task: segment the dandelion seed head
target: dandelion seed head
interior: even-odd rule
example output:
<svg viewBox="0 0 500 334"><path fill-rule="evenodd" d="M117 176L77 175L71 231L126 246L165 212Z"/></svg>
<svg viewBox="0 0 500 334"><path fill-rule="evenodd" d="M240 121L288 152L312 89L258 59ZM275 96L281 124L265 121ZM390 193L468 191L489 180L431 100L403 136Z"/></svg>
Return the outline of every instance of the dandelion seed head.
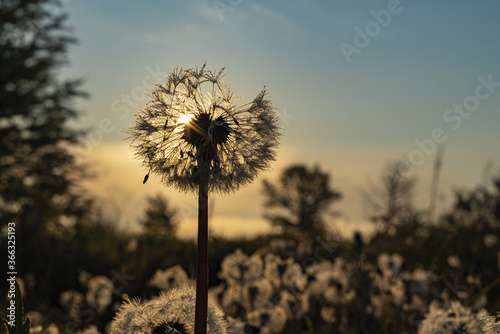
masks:
<svg viewBox="0 0 500 334"><path fill-rule="evenodd" d="M257 253L249 257L242 252L240 248L233 253L225 257L221 264L221 269L219 276L230 284L249 282L253 282L261 277L264 269L264 265L261 257Z"/></svg>
<svg viewBox="0 0 500 334"><path fill-rule="evenodd" d="M189 279L187 273L183 270L181 266L177 265L172 267L165 270L157 270L153 276L148 283L151 286L161 290L168 290L188 283Z"/></svg>
<svg viewBox="0 0 500 334"><path fill-rule="evenodd" d="M315 296L321 296L331 303L339 304L348 303L354 299L355 295L355 291L351 288L350 283L351 276L345 263L341 258L336 258L334 263L327 261L323 261L319 263L309 266L306 271L312 279L307 288L309 294Z"/></svg>
<svg viewBox="0 0 500 334"><path fill-rule="evenodd" d="M139 333L146 333L149 331L148 318L151 315L145 310L144 305L141 301L137 300L126 300L120 307L113 320L110 327L110 332L114 334Z"/></svg>
<svg viewBox="0 0 500 334"><path fill-rule="evenodd" d="M485 334L499 334L500 332L500 312L496 314L498 315L496 316L486 316L484 317L479 320L481 328Z"/></svg>
<svg viewBox="0 0 500 334"><path fill-rule="evenodd" d="M303 291L307 283L307 276L303 273L302 269L299 264L293 261L294 260L290 258L286 260L287 264L288 264L282 278L283 286L287 288L292 291Z"/></svg>
<svg viewBox="0 0 500 334"><path fill-rule="evenodd" d="M422 297L418 295L412 295L414 294L410 295L408 300L407 300L403 306L403 310L407 311L424 313L426 308L426 303Z"/></svg>
<svg viewBox="0 0 500 334"><path fill-rule="evenodd" d="M269 308L265 309L257 310L250 312L248 316L249 320L249 324L259 328L263 332L277 333L281 333L286 323L287 319L287 315L284 309L280 306L276 306Z"/></svg>
<svg viewBox="0 0 500 334"><path fill-rule="evenodd" d="M307 277L303 272L301 266L295 262L293 258L289 258L283 261L279 256L269 252L264 259L265 265L264 276L276 287L283 287L288 289L291 291L303 291L307 283Z"/></svg>
<svg viewBox="0 0 500 334"><path fill-rule="evenodd" d="M241 320L240 318L236 318L228 317L228 321L230 325L232 334L251 334L264 333L258 326L254 326Z"/></svg>
<svg viewBox="0 0 500 334"><path fill-rule="evenodd" d="M233 316L238 316L239 314L241 303L241 297L243 294L243 286L236 284L228 286L222 295L221 300L221 305L224 310L228 315Z"/></svg>
<svg viewBox="0 0 500 334"><path fill-rule="evenodd" d="M97 276L90 279L88 283L88 289L86 295L86 300L89 305L95 309L99 313L104 311L111 302L112 300L113 284L111 280L104 276Z"/></svg>
<svg viewBox="0 0 500 334"><path fill-rule="evenodd" d="M300 296L293 294L286 290L276 290L272 297L272 302L276 305L281 307L286 313L289 318L299 319L305 315L308 311L309 306L307 298L301 298L307 294Z"/></svg>
<svg viewBox="0 0 500 334"><path fill-rule="evenodd" d="M334 307L330 306L325 306L321 308L320 314L322 319L326 322L331 324L335 323L337 319L336 318L335 313L336 315L336 310Z"/></svg>
<svg viewBox="0 0 500 334"><path fill-rule="evenodd" d="M282 268L286 268L283 261L280 256L273 253L268 253L264 258L265 267L264 272L264 277L273 284L274 287L280 287L281 279L281 275L284 273Z"/></svg>
<svg viewBox="0 0 500 334"><path fill-rule="evenodd" d="M240 294L241 300L240 302L245 308L250 309L259 308L265 306L269 301L271 297L273 290L271 283L264 279L260 279L260 280L250 283L245 284L243 287L241 295Z"/></svg>
<svg viewBox="0 0 500 334"><path fill-rule="evenodd" d="M458 301L452 301L447 308L443 308L435 303L431 303L427 316L421 323L418 332L420 334L443 333L443 334L464 333L478 334L483 333L480 327L479 319L481 319L489 315L485 310L480 311L476 314L472 313L470 309L465 307Z"/></svg>
<svg viewBox="0 0 500 334"><path fill-rule="evenodd" d="M56 324L55 323L51 323L48 327L43 330L39 329L42 334L60 334L60 332ZM38 333L36 328L30 328L30 333Z"/></svg>
<svg viewBox="0 0 500 334"><path fill-rule="evenodd" d="M98 329L95 325L91 325L77 332L77 334L101 334Z"/></svg>
<svg viewBox="0 0 500 334"><path fill-rule="evenodd" d="M488 248L492 248L496 245L498 241L498 237L496 235L492 234L486 234L483 238L483 242L486 247Z"/></svg>
<svg viewBox="0 0 500 334"><path fill-rule="evenodd" d="M72 289L67 291L62 292L60 296L59 301L64 310L69 314L72 320L76 321L80 321L80 314L79 309L80 305L84 300L84 295L77 291Z"/></svg>
<svg viewBox="0 0 500 334"><path fill-rule="evenodd" d="M128 132L132 140L132 146L144 166L152 173L160 177L164 184L174 187L182 191L196 191L199 185L208 185L208 190L220 193L228 193L248 184L274 160L280 134L278 118L264 88L250 103L243 103L222 79L224 68L219 72L207 70L204 65L200 68L176 68L167 77L165 83L157 83L145 108L136 115L136 122Z"/></svg>
<svg viewBox="0 0 500 334"><path fill-rule="evenodd" d="M162 292L158 298L144 303L137 301L126 301L117 313L111 325L111 333L116 334L134 333L159 334L194 334L195 305L196 297L195 287L184 285L177 288L174 288L166 292ZM224 334L228 332L228 326L222 311L212 299L208 300L207 334Z"/></svg>
<svg viewBox="0 0 500 334"><path fill-rule="evenodd" d="M400 272L402 268L404 263L404 259L401 255L397 254L390 255L386 253L383 253L379 255L377 262L378 266L384 277L391 278L396 277Z"/></svg>
<svg viewBox="0 0 500 334"><path fill-rule="evenodd" d="M447 262L449 266L456 269L460 268L461 264L460 258L456 255L451 255L447 257Z"/></svg>
<svg viewBox="0 0 500 334"><path fill-rule="evenodd" d="M153 328L167 324L170 326L177 324L174 329L179 331L178 333L194 333L194 328L196 293L194 287L186 285L172 289L165 293L160 294L159 298L148 302L145 306L148 312L152 313L149 321L153 324ZM223 313L213 300L209 299L208 306L207 333L214 334L218 334L227 333L227 325ZM174 331L172 333L178 334Z"/></svg>
<svg viewBox="0 0 500 334"><path fill-rule="evenodd" d="M157 325L152 329L151 334L189 334L189 333L184 325L184 324L176 322L164 322L158 325Z"/></svg>

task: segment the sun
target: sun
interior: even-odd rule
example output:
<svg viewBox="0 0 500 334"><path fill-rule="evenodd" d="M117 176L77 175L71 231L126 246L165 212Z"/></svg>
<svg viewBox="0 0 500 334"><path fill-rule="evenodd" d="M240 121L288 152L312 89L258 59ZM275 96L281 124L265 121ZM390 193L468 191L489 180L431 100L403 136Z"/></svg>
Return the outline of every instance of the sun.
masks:
<svg viewBox="0 0 500 334"><path fill-rule="evenodd" d="M177 121L177 124L180 125L184 125L188 123L193 119L195 115L193 114L182 114L184 115L180 115Z"/></svg>

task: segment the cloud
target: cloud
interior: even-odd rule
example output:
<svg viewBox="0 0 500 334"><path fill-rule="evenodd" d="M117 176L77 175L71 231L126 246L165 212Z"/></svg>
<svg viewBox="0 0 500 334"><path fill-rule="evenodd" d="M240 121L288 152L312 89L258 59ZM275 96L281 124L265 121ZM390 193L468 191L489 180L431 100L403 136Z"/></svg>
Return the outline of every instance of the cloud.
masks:
<svg viewBox="0 0 500 334"><path fill-rule="evenodd" d="M296 25L292 21L282 14L274 10L269 7L265 7L261 4L256 2L251 2L249 7L254 13L248 13L249 17L251 14L253 19L256 16L262 18L264 21L272 23L273 26L279 26L283 30L287 30L288 32L292 32L296 30Z"/></svg>
<svg viewBox="0 0 500 334"><path fill-rule="evenodd" d="M240 215L235 216L217 215L209 219L209 230L211 234L224 237L231 237L252 236L252 235L268 233L272 230L270 226L266 220L262 218L247 218ZM197 228L197 217L195 216L188 220L183 220L178 230L178 235L183 238L196 238Z"/></svg>
<svg viewBox="0 0 500 334"><path fill-rule="evenodd" d="M229 196L211 196L209 205L212 233L227 236L248 235L269 231L269 225L263 217L262 179L276 180L283 169L293 164L301 163L310 166L316 164L331 175L331 186L342 193L343 198L334 204L332 210L341 212L341 218L330 219L330 224L342 234L351 235L353 230L361 230L367 233L373 228L363 211L363 204L360 190L368 187L370 183L377 184L387 163L393 161L402 153L390 147L354 148L315 148L304 144L291 146L285 142L279 150L277 159L268 170L250 185ZM196 236L197 208L196 194L184 194L165 186L152 175L146 185L141 184L147 172L134 157L127 142L113 142L99 145L89 154L88 162L98 176L94 179L85 182L85 187L113 212L120 212L120 225L127 229L137 230L139 221L147 204L146 198L160 193L166 197L171 205L178 209L179 233L184 237ZM459 155L453 152L445 153L443 175L440 185L441 193L451 199L451 190L454 180L466 181L456 169L456 164L463 160L463 152ZM415 199L417 206L425 209L428 204L433 158L425 162L417 171L418 180ZM476 158L477 176L469 178L477 180L481 171L479 159ZM439 207L442 213L446 208L444 204L452 204L441 201ZM478 183L471 182L467 186L473 186Z"/></svg>
<svg viewBox="0 0 500 334"><path fill-rule="evenodd" d="M363 178L369 171L378 170L376 157L384 156L382 152L368 151L335 151L319 152L303 147L282 147L279 153L278 160L252 184L229 196L211 196L210 207L212 233L228 236L233 235L248 235L268 231L270 227L263 217L262 179L275 180L282 170L293 163L319 164L323 170L332 173L332 186L344 194L344 199L334 205L334 209L344 212L343 219L337 221L343 230L350 231L355 228L364 228L365 222L356 190L363 184ZM99 198L101 202L121 213L120 225L127 229L138 230L137 222L142 216L146 203L146 198L160 193L167 197L170 204L178 210L180 223L179 231L182 236L194 236L196 232L197 210L197 203L195 194L183 194L174 189L166 187L152 175L146 184L142 184L144 176L147 172L134 157L127 142L104 143L94 148L90 155L88 161L97 175L96 179L85 181L85 187Z"/></svg>

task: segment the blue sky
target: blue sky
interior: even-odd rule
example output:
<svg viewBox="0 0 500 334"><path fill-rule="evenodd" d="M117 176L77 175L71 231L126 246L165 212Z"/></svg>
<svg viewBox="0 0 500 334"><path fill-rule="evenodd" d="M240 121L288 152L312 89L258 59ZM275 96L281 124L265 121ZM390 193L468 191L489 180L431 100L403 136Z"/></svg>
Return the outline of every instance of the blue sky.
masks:
<svg viewBox="0 0 500 334"><path fill-rule="evenodd" d="M333 186L344 193L344 200L337 205L351 225L361 224L363 217L359 191L370 178L375 182L387 162L402 157L408 159L420 149L415 142L430 141L433 129L440 128L446 137L442 182L442 206L451 204L450 189L454 186L473 186L481 181L481 173L488 160L497 172L500 167L500 87L495 83L500 82L500 4L496 1L348 1L284 1L225 0L215 1L82 1L70 0L65 6L79 44L71 48L69 65L63 75L86 78L85 89L92 95L89 100L79 102L77 107L86 112L77 125L98 129L104 118L108 125L94 133L94 141L84 158L94 161L104 175L129 175L126 180L110 177L106 188L96 188L103 195L106 191L150 195L163 188L137 188L125 185L143 174L137 162L124 153L111 159L109 152L121 152L125 136L121 130L129 127L135 114L147 101L146 93L153 89L153 83L178 65L188 67L206 63L211 68L227 67L227 81L244 97L251 99L266 85L279 113L286 116L279 160L264 177L273 177L284 167L293 162L317 163L334 175ZM261 218L260 180L239 194L219 200L213 217L228 221L247 220L265 225ZM419 201L426 206L433 154L424 154L424 163L415 169L415 176L419 177ZM355 47L360 29L370 40L347 60L340 45L346 43ZM466 101L472 104L466 118L448 109ZM192 199L186 198L173 203L189 206ZM494 86L477 88L489 78ZM489 96L482 99L474 98L476 91ZM383 25L376 21L375 15L385 18ZM167 196L177 196L167 190Z"/></svg>

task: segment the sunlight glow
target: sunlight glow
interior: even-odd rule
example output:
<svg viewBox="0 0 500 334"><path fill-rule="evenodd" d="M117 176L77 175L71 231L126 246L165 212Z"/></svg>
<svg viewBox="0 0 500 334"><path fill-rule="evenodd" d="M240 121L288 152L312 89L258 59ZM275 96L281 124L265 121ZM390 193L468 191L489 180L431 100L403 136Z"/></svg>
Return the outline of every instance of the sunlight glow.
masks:
<svg viewBox="0 0 500 334"><path fill-rule="evenodd" d="M183 114L185 115L181 115L176 123L180 125L189 123L194 117L194 115L192 114Z"/></svg>

